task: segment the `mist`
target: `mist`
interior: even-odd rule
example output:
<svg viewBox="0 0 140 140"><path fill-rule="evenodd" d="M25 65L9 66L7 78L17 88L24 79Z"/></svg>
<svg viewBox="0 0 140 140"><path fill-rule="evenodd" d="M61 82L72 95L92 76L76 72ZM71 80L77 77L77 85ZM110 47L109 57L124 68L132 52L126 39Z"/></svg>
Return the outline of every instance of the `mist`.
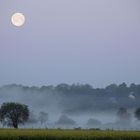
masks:
<svg viewBox="0 0 140 140"><path fill-rule="evenodd" d="M85 84L86 85L78 84L69 85L65 84L61 84L56 86L47 86L37 87L33 86L31 87L20 85L15 84L3 86L0 89L0 104L7 102L17 102L28 105L30 112L30 116L28 122L19 127L36 128L74 128L103 129L114 129L121 130L140 129L140 122L134 117L134 113L135 109L139 107L139 93L138 95L140 85L131 84L129 87L124 83L118 85L113 84L101 89L97 88L93 88L91 85ZM124 118L117 115L118 111L122 107L126 108Z"/></svg>

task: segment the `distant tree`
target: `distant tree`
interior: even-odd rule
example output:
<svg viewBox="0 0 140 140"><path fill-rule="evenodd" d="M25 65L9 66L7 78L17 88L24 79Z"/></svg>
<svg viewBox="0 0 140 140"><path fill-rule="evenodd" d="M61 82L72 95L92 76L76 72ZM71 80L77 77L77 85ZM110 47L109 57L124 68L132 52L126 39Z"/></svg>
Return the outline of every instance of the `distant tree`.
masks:
<svg viewBox="0 0 140 140"><path fill-rule="evenodd" d="M86 94L87 93L91 93L93 90L92 86L88 84L83 84L85 85L81 84L72 84L70 90L71 88L71 92L78 94L81 93L79 94L83 93Z"/></svg>
<svg viewBox="0 0 140 140"><path fill-rule="evenodd" d="M75 125L77 123L75 121L70 118L66 115L61 115L58 121L54 123L57 125Z"/></svg>
<svg viewBox="0 0 140 140"><path fill-rule="evenodd" d="M54 90L54 86L50 85L51 86L42 86L39 90L43 92L44 91L53 91Z"/></svg>
<svg viewBox="0 0 140 140"><path fill-rule="evenodd" d="M87 121L87 125L90 126L100 126L101 125L101 121L98 120L93 118L91 118Z"/></svg>
<svg viewBox="0 0 140 140"><path fill-rule="evenodd" d="M39 114L39 118L38 118L42 126L44 123L46 125L47 120L48 122L48 113L44 112L40 112Z"/></svg>
<svg viewBox="0 0 140 140"><path fill-rule="evenodd" d="M137 108L135 112L135 116L139 121L140 119L140 108Z"/></svg>
<svg viewBox="0 0 140 140"><path fill-rule="evenodd" d="M12 103L3 103L0 109L0 121L5 124L9 126L13 126L14 128L18 128L18 125L21 124L22 124L28 120L29 115L29 111L28 106L24 105L25 104L16 103L10 102Z"/></svg>
<svg viewBox="0 0 140 140"><path fill-rule="evenodd" d="M137 88L137 85L133 83L132 82L129 88L133 91Z"/></svg>
<svg viewBox="0 0 140 140"><path fill-rule="evenodd" d="M38 122L38 120L36 116L32 110L29 115L29 117L27 123L29 124L33 124Z"/></svg>
<svg viewBox="0 0 140 140"><path fill-rule="evenodd" d="M119 91L117 92L121 94L128 93L128 88L126 84L127 83L123 83L119 85L117 89Z"/></svg>
<svg viewBox="0 0 140 140"><path fill-rule="evenodd" d="M127 87L126 83L123 82L123 83L119 85L119 88L124 89L128 88Z"/></svg>
<svg viewBox="0 0 140 140"><path fill-rule="evenodd" d="M112 84L108 86L107 85L106 90L114 91L119 87L115 84Z"/></svg>
<svg viewBox="0 0 140 140"><path fill-rule="evenodd" d="M118 121L118 123L123 124L129 124L131 120L131 115L128 113L126 108L122 107L122 109L121 107L117 113Z"/></svg>
<svg viewBox="0 0 140 140"><path fill-rule="evenodd" d="M57 91L64 92L68 92L70 90L70 86L68 84L62 83L58 85L55 87L56 92Z"/></svg>

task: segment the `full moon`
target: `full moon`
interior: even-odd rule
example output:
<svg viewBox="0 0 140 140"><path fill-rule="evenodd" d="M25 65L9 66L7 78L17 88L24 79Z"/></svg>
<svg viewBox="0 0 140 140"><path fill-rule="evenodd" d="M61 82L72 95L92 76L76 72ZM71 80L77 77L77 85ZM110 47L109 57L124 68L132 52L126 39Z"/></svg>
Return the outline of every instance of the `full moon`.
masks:
<svg viewBox="0 0 140 140"><path fill-rule="evenodd" d="M11 20L12 24L19 27L23 25L24 25L25 21L25 16L21 13L16 13L12 15Z"/></svg>

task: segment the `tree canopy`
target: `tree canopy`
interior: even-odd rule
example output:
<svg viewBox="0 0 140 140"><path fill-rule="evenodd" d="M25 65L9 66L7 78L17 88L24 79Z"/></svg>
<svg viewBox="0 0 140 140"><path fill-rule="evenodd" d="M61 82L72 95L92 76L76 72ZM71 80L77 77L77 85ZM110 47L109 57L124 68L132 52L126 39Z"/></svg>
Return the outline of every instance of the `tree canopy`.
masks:
<svg viewBox="0 0 140 140"><path fill-rule="evenodd" d="M22 124L28 120L29 116L29 111L28 106L23 104L10 102L11 103L3 103L0 109L0 121L5 125L9 126L13 126L14 128L18 128L18 125L21 124Z"/></svg>
<svg viewBox="0 0 140 140"><path fill-rule="evenodd" d="M137 108L135 112L135 116L139 121L140 119L140 108Z"/></svg>

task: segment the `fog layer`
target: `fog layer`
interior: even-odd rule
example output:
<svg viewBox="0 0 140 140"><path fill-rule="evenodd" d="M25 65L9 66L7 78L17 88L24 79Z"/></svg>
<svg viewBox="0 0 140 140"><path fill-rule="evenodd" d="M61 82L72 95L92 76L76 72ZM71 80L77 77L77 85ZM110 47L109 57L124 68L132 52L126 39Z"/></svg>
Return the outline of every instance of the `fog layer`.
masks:
<svg viewBox="0 0 140 140"><path fill-rule="evenodd" d="M97 89L87 84L86 85L74 84L72 85L62 84L54 86L31 87L20 85L15 85L17 84L2 86L0 89L0 103L9 102L17 102L22 103L28 105L30 112L30 117L28 122L23 127L34 127L39 128L37 127L62 128L74 128L78 127L87 128L94 128L107 129L105 128L114 129L138 129L139 127L138 122L134 116L135 109L139 107L139 102L140 94L139 96L140 89L140 85L131 84L129 87L124 83L118 85L113 84L101 89ZM125 118L123 118L123 114L118 116L117 113L120 107L126 108L125 112Z"/></svg>

